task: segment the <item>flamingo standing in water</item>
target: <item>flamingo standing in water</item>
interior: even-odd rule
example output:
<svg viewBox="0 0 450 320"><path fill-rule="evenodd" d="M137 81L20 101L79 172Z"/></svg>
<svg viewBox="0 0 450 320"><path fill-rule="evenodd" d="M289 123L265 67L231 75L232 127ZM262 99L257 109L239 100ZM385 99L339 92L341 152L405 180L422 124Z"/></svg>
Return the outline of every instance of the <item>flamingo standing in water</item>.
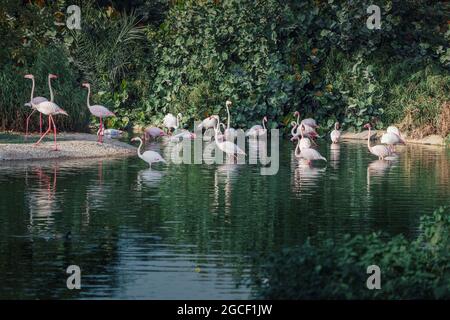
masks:
<svg viewBox="0 0 450 320"><path fill-rule="evenodd" d="M232 104L233 103L229 100L227 100L226 102L227 116L228 114L227 122L227 126L224 133L225 139L229 141L234 141L234 140L237 135L236 131L234 128L230 127L231 119L229 108Z"/></svg>
<svg viewBox="0 0 450 320"><path fill-rule="evenodd" d="M330 134L331 139L333 144L335 144L339 142L340 137L341 133L339 129L339 122L336 122L334 126L334 129Z"/></svg>
<svg viewBox="0 0 450 320"><path fill-rule="evenodd" d="M322 160L327 161L326 158L321 155L317 150L310 148L301 148L301 143L298 143L295 150L295 156L298 158L307 160L308 164L311 165L313 160Z"/></svg>
<svg viewBox="0 0 450 320"><path fill-rule="evenodd" d="M165 136L166 134L163 130L157 127L149 127L144 130L144 140L151 138L156 139L156 138Z"/></svg>
<svg viewBox="0 0 450 320"><path fill-rule="evenodd" d="M237 155L246 155L246 153L238 146L232 142L230 141L223 141L223 138L219 138L218 134L220 131L220 121L217 121L217 124L215 130L215 142L219 149L226 153L228 156L232 156L237 157Z"/></svg>
<svg viewBox="0 0 450 320"><path fill-rule="evenodd" d="M56 141L57 129L52 115L62 114L68 116L67 112L51 101L44 101L34 106L37 111L43 114L48 116L48 122L49 124L48 129L40 138L34 145L38 145L42 140L51 130L53 125L54 137L54 141L55 147L54 151L58 150ZM34 76L32 74L28 74L24 77L32 80L32 88L30 101L32 102L34 94L35 84Z"/></svg>
<svg viewBox="0 0 450 320"><path fill-rule="evenodd" d="M98 141L99 143L103 143L104 128L102 119L108 117L115 116L115 114L102 105L95 105L91 106L90 103L90 97L91 91L90 84L88 83L83 83L82 86L87 88L88 89L87 102L88 109L90 110L91 114L99 118L100 120L100 126L98 132Z"/></svg>
<svg viewBox="0 0 450 320"><path fill-rule="evenodd" d="M132 139L131 138L131 142L137 141L141 142L138 148L137 153L139 157L140 158L149 164L150 168L152 163L161 162L166 163L166 162L159 153L158 153L154 151L145 151L143 154L141 151L142 145L143 147L143 142L141 138L137 137Z"/></svg>
<svg viewBox="0 0 450 320"><path fill-rule="evenodd" d="M294 114L297 118L296 122L295 122L297 130L296 130L291 139L291 141L293 141L299 138L301 134L300 130L301 131L303 132L305 136L312 139L317 138L318 136L317 131L316 133L315 127L317 127L315 120L310 118L306 119L305 119L300 122L300 114L297 110ZM314 140L313 139L314 144L315 144ZM294 122L290 123L293 124Z"/></svg>
<svg viewBox="0 0 450 320"><path fill-rule="evenodd" d="M265 124L266 123L269 121L265 115L262 121L262 125L255 125L253 126L247 131L246 136L253 137L264 135L267 131Z"/></svg>
<svg viewBox="0 0 450 320"><path fill-rule="evenodd" d="M170 113L169 113L164 117L163 122L164 126L167 128L169 133L170 133L172 128L176 131L180 125L180 119L182 118L182 114L180 113L177 114L177 117L174 116Z"/></svg>
<svg viewBox="0 0 450 320"><path fill-rule="evenodd" d="M34 97L30 102L26 103L25 102L25 106L32 108L32 112L29 115L26 120L26 128L25 139L28 135L29 120L36 110L35 106L43 102L48 101L48 99L44 97L38 96L40 97ZM48 85L50 93L50 101L53 102L54 100L53 92L51 84L51 79L55 79L58 77L57 76L53 74L49 74L48 77ZM40 133L42 136L42 113L40 113Z"/></svg>
<svg viewBox="0 0 450 320"><path fill-rule="evenodd" d="M383 134L381 138L381 142L388 145L391 151L391 152L395 152L395 145L397 144L401 144L405 145L406 143L402 137L398 128L394 126L390 126L387 128L387 132Z"/></svg>
<svg viewBox="0 0 450 320"><path fill-rule="evenodd" d="M376 145L372 147L371 147L370 143L371 131L371 125L370 124L366 124L364 127L369 129L367 141L368 148L370 152L371 153L375 155L380 159L378 160L385 160L383 159L391 154L391 153L390 149L387 147L383 145Z"/></svg>

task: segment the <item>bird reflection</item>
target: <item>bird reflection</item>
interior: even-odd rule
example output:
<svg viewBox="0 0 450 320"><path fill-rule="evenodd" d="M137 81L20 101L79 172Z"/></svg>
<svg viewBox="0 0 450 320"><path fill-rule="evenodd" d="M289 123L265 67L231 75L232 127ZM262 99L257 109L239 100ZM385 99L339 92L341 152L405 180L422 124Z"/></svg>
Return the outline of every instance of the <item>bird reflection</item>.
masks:
<svg viewBox="0 0 450 320"><path fill-rule="evenodd" d="M334 143L330 145L330 155L329 162L332 167L336 169L338 168L340 156L340 144L339 144Z"/></svg>
<svg viewBox="0 0 450 320"><path fill-rule="evenodd" d="M324 175L326 171L326 167L322 168L312 167L306 163L300 162L297 168L295 168L293 176L293 186L292 188L294 192L301 194L306 192L310 190L317 185L317 181Z"/></svg>
<svg viewBox="0 0 450 320"><path fill-rule="evenodd" d="M52 215L58 208L56 197L57 179L58 165L56 161L53 166L52 174L46 174L42 166L36 167L32 170L36 178L37 176L38 182L37 187L31 188L27 195L29 199L30 226L34 225L34 219L44 220L46 225L50 224L53 220Z"/></svg>
<svg viewBox="0 0 450 320"><path fill-rule="evenodd" d="M141 190L142 186L144 185L151 188L153 187L157 187L159 184L165 173L166 172L160 171L158 171L150 169L146 169L138 172L137 179L137 185L139 190Z"/></svg>
<svg viewBox="0 0 450 320"><path fill-rule="evenodd" d="M392 162L391 161L381 160L374 160L368 165L367 170L367 191L369 195L370 191L371 177L382 177L387 173L388 169L392 166Z"/></svg>

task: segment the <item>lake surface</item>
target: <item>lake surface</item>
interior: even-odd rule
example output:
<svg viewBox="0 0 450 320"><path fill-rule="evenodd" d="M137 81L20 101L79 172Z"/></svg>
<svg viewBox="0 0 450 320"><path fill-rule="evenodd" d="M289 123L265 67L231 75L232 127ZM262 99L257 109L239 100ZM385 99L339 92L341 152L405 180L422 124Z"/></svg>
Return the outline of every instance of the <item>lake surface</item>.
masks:
<svg viewBox="0 0 450 320"><path fill-rule="evenodd" d="M393 162L378 161L368 152L365 142L342 143L337 147L321 142L319 150L328 159L328 163L318 163L316 167L298 166L292 143L282 142L280 148L280 167L277 175L262 176L258 165L157 164L149 171L147 164L137 158L123 159L0 163L0 299L86 298L213 299L244 299L253 297L251 281L258 260L253 257L273 253L285 247L301 244L309 236L338 239L347 233L353 234L385 231L389 236L402 233L410 237L417 236L419 216L430 213L439 206L450 204L450 157L448 149L425 146L408 146L398 149L400 156ZM66 267L77 264L81 269L81 290L68 290L66 286ZM150 148L164 153L165 146L153 143Z"/></svg>

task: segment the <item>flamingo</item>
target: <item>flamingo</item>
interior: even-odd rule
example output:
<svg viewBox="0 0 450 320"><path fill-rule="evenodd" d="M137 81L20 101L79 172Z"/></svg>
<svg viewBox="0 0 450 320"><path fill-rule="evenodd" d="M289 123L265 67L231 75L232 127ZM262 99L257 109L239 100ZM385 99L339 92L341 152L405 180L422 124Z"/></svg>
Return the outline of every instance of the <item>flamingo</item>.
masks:
<svg viewBox="0 0 450 320"><path fill-rule="evenodd" d="M154 151L146 151L143 153L141 153L141 149L143 145L143 142L141 138L137 137L132 139L131 138L131 142L137 141L141 142L138 148L137 153L139 157L140 158L149 164L150 168L152 163L161 162L166 163L166 162L159 153L158 153Z"/></svg>
<svg viewBox="0 0 450 320"><path fill-rule="evenodd" d="M292 136L291 141L294 141L299 139L302 135L308 138L311 138L311 141L317 146L316 141L315 143L314 138L318 137L318 135L316 131L311 127L307 125L298 123L293 121L291 124L293 127L292 131L291 129Z"/></svg>
<svg viewBox="0 0 450 320"><path fill-rule="evenodd" d="M295 156L298 158L307 160L308 164L311 165L313 160L322 160L327 161L326 158L321 155L317 150L310 148L301 148L301 143L298 143L295 150Z"/></svg>
<svg viewBox="0 0 450 320"><path fill-rule="evenodd" d="M166 134L163 130L157 127L149 127L144 130L144 140L151 138L149 137L156 139L156 138L165 136Z"/></svg>
<svg viewBox="0 0 450 320"><path fill-rule="evenodd" d="M199 129L204 129L206 130L211 128L214 129L216 125L217 118L216 117L218 116L212 115L203 120L197 127Z"/></svg>
<svg viewBox="0 0 450 320"><path fill-rule="evenodd" d="M48 99L44 97L34 97L29 103L25 103L25 106L30 107L32 108L32 112L29 115L26 120L26 128L25 139L28 135L28 133L29 121L32 115L36 110L35 106L43 102L48 101ZM58 77L57 76L53 74L49 74L48 77L48 85L50 93L50 100L52 103L54 99L53 92L51 84L51 79L55 79ZM40 113L40 133L42 136L42 113Z"/></svg>
<svg viewBox="0 0 450 320"><path fill-rule="evenodd" d="M48 120L49 126L47 130L34 145L38 145L46 135L50 132L53 124L54 137L54 141L55 147L54 151L58 151L57 144L56 140L57 130L55 123L53 119L53 115L62 114L68 116L67 112L51 101L45 101L33 106L37 111L43 114L48 116ZM32 102L34 94L35 84L34 76L32 74L28 74L24 77L32 80L32 88L30 101Z"/></svg>
<svg viewBox="0 0 450 320"><path fill-rule="evenodd" d="M90 103L90 97L91 91L90 84L88 83L83 83L82 86L87 88L88 89L87 102L87 106L91 113L93 115L99 118L100 120L99 135L98 141L99 143L103 143L103 123L102 119L107 117L111 117L111 116L115 117L115 114L102 105L95 105L91 106Z"/></svg>
<svg viewBox="0 0 450 320"><path fill-rule="evenodd" d="M298 144L300 149L301 150L311 148L311 140L309 139L310 138L304 137L304 130L300 130L301 136L301 137ZM299 125L302 126L306 126L303 124Z"/></svg>
<svg viewBox="0 0 450 320"><path fill-rule="evenodd" d="M306 118L301 121L301 123L305 125L313 128L317 128L318 126L315 120L311 118ZM295 111L293 115L297 117L297 123L299 123L300 113L301 112Z"/></svg>
<svg viewBox="0 0 450 320"><path fill-rule="evenodd" d="M331 139L333 144L335 144L339 142L340 137L341 133L339 129L339 122L336 122L334 126L334 129L330 134Z"/></svg>
<svg viewBox="0 0 450 320"><path fill-rule="evenodd" d="M169 113L164 117L163 122L164 126L168 129L169 133L172 128L175 130L173 131L177 130L180 124L180 119L182 118L182 114L180 113L177 114L177 117L174 116L170 113Z"/></svg>
<svg viewBox="0 0 450 320"><path fill-rule="evenodd" d="M398 128L394 126L390 126L387 128L387 132L383 134L381 138L381 142L388 145L391 151L391 152L395 152L395 145L397 144L401 144L405 145L406 143L402 137Z"/></svg>
<svg viewBox="0 0 450 320"><path fill-rule="evenodd" d="M253 126L247 131L246 136L253 137L260 136L266 134L267 130L265 124L266 123L269 121L265 115L262 121L262 126L260 125L255 125Z"/></svg>
<svg viewBox="0 0 450 320"><path fill-rule="evenodd" d="M233 103L229 100L227 100L226 102L227 116L228 114L227 122L227 126L224 133L225 137L226 140L230 141L234 141L235 138L237 134L235 129L231 127L230 128L231 117L230 113L229 108L232 104Z"/></svg>
<svg viewBox="0 0 450 320"><path fill-rule="evenodd" d="M383 145L376 145L372 147L370 146L371 128L370 124L366 124L364 127L364 128L368 128L369 132L368 133L368 137L367 142L368 148L370 152L371 153L377 156L378 156L379 160L385 160L383 159L391 154L391 153L389 148Z"/></svg>
<svg viewBox="0 0 450 320"><path fill-rule="evenodd" d="M223 141L223 139L220 139L218 135L220 125L220 121L217 121L217 124L215 130L215 142L219 149L226 153L228 156L232 156L236 157L236 155L246 155L246 153L238 146L232 142L228 141Z"/></svg>
<svg viewBox="0 0 450 320"><path fill-rule="evenodd" d="M197 138L195 133L192 133L187 130L182 130L181 132L176 134L171 137L170 141L175 142L179 142L183 140L189 140Z"/></svg>

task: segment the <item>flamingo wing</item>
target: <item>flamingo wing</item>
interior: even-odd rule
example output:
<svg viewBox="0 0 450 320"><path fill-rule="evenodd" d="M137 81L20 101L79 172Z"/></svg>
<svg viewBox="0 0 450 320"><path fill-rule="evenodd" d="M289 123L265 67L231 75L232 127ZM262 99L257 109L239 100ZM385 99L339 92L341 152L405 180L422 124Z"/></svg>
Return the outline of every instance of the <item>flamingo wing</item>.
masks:
<svg viewBox="0 0 450 320"><path fill-rule="evenodd" d="M115 116L115 114L105 107L101 105L94 105L89 107L90 112L95 116L104 118L106 117Z"/></svg>
<svg viewBox="0 0 450 320"><path fill-rule="evenodd" d="M322 160L327 161L317 150L310 148L306 148L301 150L300 157L310 161L313 160Z"/></svg>
<svg viewBox="0 0 450 320"><path fill-rule="evenodd" d="M308 119L303 119L301 122L301 124L303 124L307 126L309 126L313 128L318 127L318 125L317 125L315 120L311 118L306 118Z"/></svg>
<svg viewBox="0 0 450 320"><path fill-rule="evenodd" d="M36 109L40 112L46 115L54 115L59 114L68 115L66 111L65 111L56 104L53 102L49 101L45 101L41 103L37 105L36 104Z"/></svg>
<svg viewBox="0 0 450 320"><path fill-rule="evenodd" d="M371 148L371 152L375 155L379 157L383 157L383 158L391 154L389 148L383 145L376 145L372 147Z"/></svg>
<svg viewBox="0 0 450 320"><path fill-rule="evenodd" d="M156 162L166 162L159 153L158 153L154 151L145 151L142 155L142 159L143 159L148 163L150 164Z"/></svg>

